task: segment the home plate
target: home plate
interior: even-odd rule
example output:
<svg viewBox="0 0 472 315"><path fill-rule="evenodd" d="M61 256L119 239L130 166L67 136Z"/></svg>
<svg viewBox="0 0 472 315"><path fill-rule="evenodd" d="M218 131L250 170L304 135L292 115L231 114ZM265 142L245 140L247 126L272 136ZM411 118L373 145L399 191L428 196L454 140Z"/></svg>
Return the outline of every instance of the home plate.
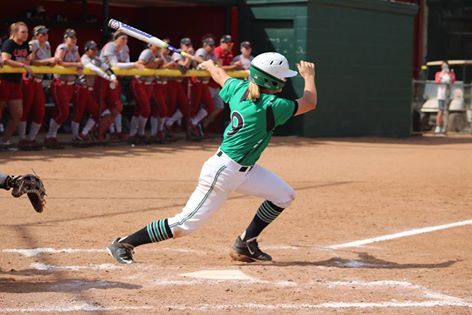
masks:
<svg viewBox="0 0 472 315"><path fill-rule="evenodd" d="M239 270L235 270L232 269L228 270L204 270L195 272L180 274L184 277L189 277L202 279L219 280L256 280L256 279L247 275Z"/></svg>

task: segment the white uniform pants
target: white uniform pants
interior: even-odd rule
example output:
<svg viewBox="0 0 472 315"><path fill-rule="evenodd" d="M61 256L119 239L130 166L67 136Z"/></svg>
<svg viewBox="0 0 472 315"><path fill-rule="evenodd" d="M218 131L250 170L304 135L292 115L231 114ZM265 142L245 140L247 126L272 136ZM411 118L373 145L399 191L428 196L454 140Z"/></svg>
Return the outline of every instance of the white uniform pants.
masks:
<svg viewBox="0 0 472 315"><path fill-rule="evenodd" d="M198 184L188 201L186 205L180 213L168 219L169 225L175 238L188 234L200 227L217 209L219 209L233 191L236 191L246 195L253 195L270 201L278 207L285 208L289 206L295 197L295 192L286 182L276 175L268 170L256 164L254 167L244 170L244 166L238 164L221 151L219 155L214 155L204 163L200 175Z"/></svg>

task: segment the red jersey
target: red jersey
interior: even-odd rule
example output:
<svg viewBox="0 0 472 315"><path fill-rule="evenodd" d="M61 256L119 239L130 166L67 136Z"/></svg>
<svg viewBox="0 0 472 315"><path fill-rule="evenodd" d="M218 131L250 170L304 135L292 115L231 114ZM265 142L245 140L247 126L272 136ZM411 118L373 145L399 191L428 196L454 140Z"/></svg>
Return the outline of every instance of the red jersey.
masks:
<svg viewBox="0 0 472 315"><path fill-rule="evenodd" d="M214 53L218 59L222 59L223 63L222 65L224 66L228 66L232 63L234 56L232 52L233 51L228 51L224 52L221 47L222 46L219 46L215 48Z"/></svg>

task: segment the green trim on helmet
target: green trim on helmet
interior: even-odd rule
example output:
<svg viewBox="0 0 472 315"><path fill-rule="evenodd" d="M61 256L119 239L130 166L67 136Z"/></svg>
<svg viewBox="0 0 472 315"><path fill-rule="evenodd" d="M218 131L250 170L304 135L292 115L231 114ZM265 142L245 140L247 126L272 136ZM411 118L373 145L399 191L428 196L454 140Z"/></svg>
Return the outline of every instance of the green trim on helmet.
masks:
<svg viewBox="0 0 472 315"><path fill-rule="evenodd" d="M252 81L258 85L273 90L282 89L286 82L264 71L253 65L251 65L249 70Z"/></svg>

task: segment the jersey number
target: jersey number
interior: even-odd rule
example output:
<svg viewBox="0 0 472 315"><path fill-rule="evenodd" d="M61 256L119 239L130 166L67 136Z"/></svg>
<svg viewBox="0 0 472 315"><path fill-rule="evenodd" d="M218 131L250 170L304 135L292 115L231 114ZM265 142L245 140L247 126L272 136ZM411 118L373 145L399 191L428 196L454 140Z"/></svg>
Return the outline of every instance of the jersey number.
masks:
<svg viewBox="0 0 472 315"><path fill-rule="evenodd" d="M239 130L243 128L244 124L244 120L242 115L238 112L234 111L236 112L232 112L231 117L231 125L232 129L229 131L227 133L228 136L236 134Z"/></svg>

